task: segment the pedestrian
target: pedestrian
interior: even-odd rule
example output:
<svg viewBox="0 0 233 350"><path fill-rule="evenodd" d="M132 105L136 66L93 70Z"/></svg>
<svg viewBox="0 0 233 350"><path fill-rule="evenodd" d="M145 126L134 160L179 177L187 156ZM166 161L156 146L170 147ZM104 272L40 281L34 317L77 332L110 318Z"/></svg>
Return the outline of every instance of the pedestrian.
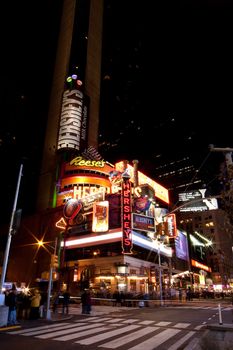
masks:
<svg viewBox="0 0 233 350"><path fill-rule="evenodd" d="M82 312L82 314L86 314L87 312L87 292L85 289L81 296Z"/></svg>
<svg viewBox="0 0 233 350"><path fill-rule="evenodd" d="M30 317L31 302L30 295L28 293L24 293L24 296L22 302L22 318L25 319L29 319Z"/></svg>
<svg viewBox="0 0 233 350"><path fill-rule="evenodd" d="M87 290L86 305L86 313L89 314L91 313L91 307L92 303L90 290Z"/></svg>
<svg viewBox="0 0 233 350"><path fill-rule="evenodd" d="M120 294L120 302L121 306L125 305L125 295L123 291L121 291Z"/></svg>
<svg viewBox="0 0 233 350"><path fill-rule="evenodd" d="M85 289L81 296L82 310L82 314L90 314L91 312L91 298L90 291L86 289Z"/></svg>
<svg viewBox="0 0 233 350"><path fill-rule="evenodd" d="M70 298L70 294L68 290L67 290L63 292L62 307L63 305L62 309L62 313L64 314L66 314L64 313L69 314L69 306Z"/></svg>
<svg viewBox="0 0 233 350"><path fill-rule="evenodd" d="M117 290L114 294L115 302L115 306L121 306L122 300L120 292Z"/></svg>
<svg viewBox="0 0 233 350"><path fill-rule="evenodd" d="M40 316L39 312L41 297L41 295L38 289L35 289L34 293L30 300L31 300L30 311L30 319L38 319Z"/></svg>
<svg viewBox="0 0 233 350"><path fill-rule="evenodd" d="M180 287L178 293L179 291L179 300L181 303L182 299L182 289Z"/></svg>
<svg viewBox="0 0 233 350"><path fill-rule="evenodd" d="M186 300L191 301L192 299L192 294L191 287L188 287L187 291L186 292Z"/></svg>
<svg viewBox="0 0 233 350"><path fill-rule="evenodd" d="M6 295L5 305L9 307L8 314L8 325L14 325L18 324L17 319L17 290L14 284L13 284L12 288L9 293L9 294Z"/></svg>
<svg viewBox="0 0 233 350"><path fill-rule="evenodd" d="M41 295L40 305L39 310L40 318L44 318L46 313L45 311L46 311L47 298L47 294L46 292L42 292Z"/></svg>
<svg viewBox="0 0 233 350"><path fill-rule="evenodd" d="M60 293L61 295L60 291L56 291L58 292L55 292L53 299L52 306L53 304L53 313L56 313L57 311L57 310L59 303Z"/></svg>

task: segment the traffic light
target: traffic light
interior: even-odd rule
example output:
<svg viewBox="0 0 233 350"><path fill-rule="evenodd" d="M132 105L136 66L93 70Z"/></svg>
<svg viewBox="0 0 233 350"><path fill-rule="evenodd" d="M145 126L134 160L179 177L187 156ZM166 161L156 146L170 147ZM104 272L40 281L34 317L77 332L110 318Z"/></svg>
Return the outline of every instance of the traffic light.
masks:
<svg viewBox="0 0 233 350"><path fill-rule="evenodd" d="M57 268L59 266L58 257L57 255L53 254L51 256L51 267L53 268Z"/></svg>

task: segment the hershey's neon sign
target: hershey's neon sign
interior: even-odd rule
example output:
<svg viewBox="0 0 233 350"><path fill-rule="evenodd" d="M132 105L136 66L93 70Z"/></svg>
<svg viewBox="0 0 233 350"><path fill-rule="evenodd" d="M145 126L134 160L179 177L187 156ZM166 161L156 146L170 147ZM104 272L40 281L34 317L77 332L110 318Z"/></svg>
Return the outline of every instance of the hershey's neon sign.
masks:
<svg viewBox="0 0 233 350"><path fill-rule="evenodd" d="M132 211L131 206L131 184L129 178L123 178L122 185L122 232L123 230L122 239L122 249L123 249L122 253L125 254L132 254L132 240L131 219L131 215Z"/></svg>

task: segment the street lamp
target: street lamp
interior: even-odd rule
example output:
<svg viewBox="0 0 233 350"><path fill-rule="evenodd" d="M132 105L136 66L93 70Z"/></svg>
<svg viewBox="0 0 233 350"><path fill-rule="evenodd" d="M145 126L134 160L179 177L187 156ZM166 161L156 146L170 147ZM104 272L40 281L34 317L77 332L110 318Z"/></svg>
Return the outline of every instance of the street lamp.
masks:
<svg viewBox="0 0 233 350"><path fill-rule="evenodd" d="M163 297L162 282L162 273L161 268L162 270L161 261L160 246L161 242L159 240L158 243L158 256L159 272L159 278L160 294L160 304L162 307L163 303Z"/></svg>
<svg viewBox="0 0 233 350"><path fill-rule="evenodd" d="M51 293L52 287L52 280L54 268L56 266L57 262L57 257L56 253L57 245L57 238L55 241L54 254L51 255L50 268L49 275L49 279L47 295L47 300L46 315L46 319L49 320L51 319L50 302Z"/></svg>
<svg viewBox="0 0 233 350"><path fill-rule="evenodd" d="M12 235L14 231L13 228L14 221L16 212L17 203L20 185L22 175L23 165L22 163L20 166L20 167L15 195L13 207L11 217L8 234L7 244L6 246L4 258L3 262L1 278L0 287L0 293L2 293L5 280L6 273L8 262L10 248Z"/></svg>

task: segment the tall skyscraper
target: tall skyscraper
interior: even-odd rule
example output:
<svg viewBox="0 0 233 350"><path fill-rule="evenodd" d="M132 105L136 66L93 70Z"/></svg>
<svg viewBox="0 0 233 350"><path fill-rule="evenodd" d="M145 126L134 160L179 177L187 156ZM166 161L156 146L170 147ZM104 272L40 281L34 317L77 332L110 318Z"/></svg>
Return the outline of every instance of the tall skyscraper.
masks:
<svg viewBox="0 0 233 350"><path fill-rule="evenodd" d="M97 147L98 137L99 111L100 80L101 68L102 33L103 11L103 0L75 1L77 0L64 0L61 20L60 31L57 48L57 52L52 85L47 125L38 190L37 201L37 209L42 210L53 207L53 196L56 189L56 174L59 161L61 155L57 151L57 146L62 103L65 83L68 76L77 73L79 79L83 81L83 85L82 92L89 98L88 115L87 146Z"/></svg>

